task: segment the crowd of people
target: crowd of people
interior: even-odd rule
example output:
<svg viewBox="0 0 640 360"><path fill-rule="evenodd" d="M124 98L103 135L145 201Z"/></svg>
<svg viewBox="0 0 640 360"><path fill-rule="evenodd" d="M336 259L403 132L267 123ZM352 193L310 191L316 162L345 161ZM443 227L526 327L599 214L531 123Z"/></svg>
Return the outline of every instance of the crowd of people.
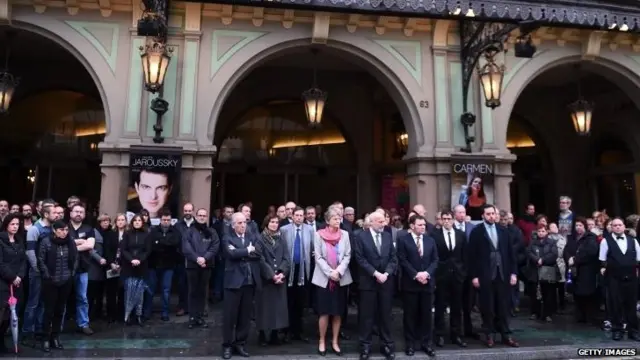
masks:
<svg viewBox="0 0 640 360"><path fill-rule="evenodd" d="M432 357L436 347L445 347L445 338L454 346L465 348L469 339L479 339L488 347L494 347L497 334L506 346L517 347L508 319L520 310L521 283L530 299L531 319L552 322L554 315L565 311L567 294L574 300L577 322L595 322L598 307L604 308L604 326L611 329L613 340L621 340L626 331L629 339L639 340L637 315L639 246L635 237L639 216L611 219L602 211L587 219L573 213L569 197L560 197L560 213L552 218L536 213L534 205L528 205L524 215L515 224L513 215L488 204L482 208L482 222L470 223L463 205L436 213L432 224L423 205L417 204L406 214L401 210L378 208L357 220L354 209L336 201L323 212L320 206L299 207L293 201L270 209L261 224L251 219L252 203L217 209L214 216L186 202L179 221L167 210L160 211L158 225L152 226L148 213L103 215L88 220L85 205L75 196L68 199L66 208L50 199L20 206L0 200L0 315L0 333L5 334L9 326L8 294L19 297L22 344L48 351L64 348L59 339L66 315L73 318L80 334L93 335L92 320L143 326L152 316L153 296L159 292L162 300L160 320L168 321L172 311L170 301L174 279L177 284L178 302L175 316L189 316L188 328L208 327L206 305L209 300L223 302L222 357L249 356L247 344L253 319L261 346L294 341L310 342L303 323L307 307L317 313L318 355L342 355L340 340L350 338L343 330L350 303L358 306L357 329L361 360L372 357L374 335L379 338L380 351L386 359L395 359L396 340L391 332L391 315L395 297L402 299L404 350L409 357L419 350ZM471 311L479 311L482 324L472 324ZM8 352L3 340L0 351Z"/></svg>

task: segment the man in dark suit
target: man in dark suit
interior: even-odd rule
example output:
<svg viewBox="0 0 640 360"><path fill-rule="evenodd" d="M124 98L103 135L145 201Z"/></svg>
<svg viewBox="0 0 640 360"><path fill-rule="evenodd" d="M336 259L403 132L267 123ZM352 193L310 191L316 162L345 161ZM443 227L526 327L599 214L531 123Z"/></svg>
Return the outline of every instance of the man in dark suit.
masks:
<svg viewBox="0 0 640 360"><path fill-rule="evenodd" d="M425 207L421 204L418 204L413 207L412 211L418 215L419 215L425 218L426 221L427 217L427 212ZM426 233L428 234L432 232L435 228L435 225L427 221L426 224Z"/></svg>
<svg viewBox="0 0 640 360"><path fill-rule="evenodd" d="M391 336L391 321L392 303L394 291L393 275L396 270L397 264L396 251L390 234L383 231L385 224L385 216L377 211L370 215L370 230L361 232L355 242L355 256L359 269L359 339L361 348L360 359L365 360L370 358L373 325L377 322L381 345L381 352L388 360L395 359L395 349L394 342Z"/></svg>
<svg viewBox="0 0 640 360"><path fill-rule="evenodd" d="M439 260L434 240L426 234L426 219L419 215L414 215L409 220L411 230L409 234L397 239L397 250L398 260L402 270L400 278L402 284L404 308L404 330L406 348L405 352L407 356L413 356L415 352L414 347L418 344L429 357L435 357L435 352L432 347L432 310L434 283L432 279L435 275Z"/></svg>
<svg viewBox="0 0 640 360"><path fill-rule="evenodd" d="M496 225L497 212L495 206L487 204L483 208L483 223L479 224L472 230L467 248L469 256L468 269L474 288L478 289L479 293L480 308L482 319L482 329L485 336L484 341L487 347L494 347L494 333L500 332L503 344L513 347L520 346L511 336L509 325L510 287L517 283L517 264L514 250L507 232L503 227Z"/></svg>
<svg viewBox="0 0 640 360"><path fill-rule="evenodd" d="M305 210L305 223L313 228L313 232L315 233L316 231L321 229L325 227L324 225L324 221L319 220L315 220L317 219L316 214L316 208L312 206L308 206ZM324 215L320 213L321 217Z"/></svg>
<svg viewBox="0 0 640 360"><path fill-rule="evenodd" d="M232 232L224 236L222 243L222 250L225 254L224 294L223 317L223 359L230 359L233 353L247 358L249 354L244 348L249 334L254 295L255 291L261 287L261 255L256 250L254 246L258 239L256 234L247 231L246 217L241 213L235 213L232 217Z"/></svg>
<svg viewBox="0 0 640 360"><path fill-rule="evenodd" d="M472 308L476 305L477 293L476 289L471 285L471 278L467 276L467 278L463 287L462 303L464 335L468 338L477 338L477 335L473 331L473 327L471 319ZM462 205L457 205L453 208L454 216L454 220L453 224L455 229L462 231L465 235L465 239L467 243L472 230L475 226L473 223L466 221L466 208Z"/></svg>
<svg viewBox="0 0 640 360"><path fill-rule="evenodd" d="M280 221L279 226L282 227L290 224L293 222L293 218L292 220L294 209L296 208L296 204L293 202L287 202L285 205L285 213L286 217Z"/></svg>
<svg viewBox="0 0 640 360"><path fill-rule="evenodd" d="M466 260L465 255L466 239L463 232L453 228L453 214L449 211L441 212L442 228L435 231L431 234L435 241L439 258L439 262L435 277L436 284L435 297L435 318L436 346L440 347L444 346L445 323L444 322L446 305L450 304L450 338L452 343L464 348L468 345L461 339L462 335L461 319L462 315L462 300L463 288L466 278Z"/></svg>
<svg viewBox="0 0 640 360"><path fill-rule="evenodd" d="M239 204L237 211L243 214L246 220L246 232L250 233L255 236L260 235L260 231L258 225L255 221L251 219L252 207L248 203L244 204Z"/></svg>

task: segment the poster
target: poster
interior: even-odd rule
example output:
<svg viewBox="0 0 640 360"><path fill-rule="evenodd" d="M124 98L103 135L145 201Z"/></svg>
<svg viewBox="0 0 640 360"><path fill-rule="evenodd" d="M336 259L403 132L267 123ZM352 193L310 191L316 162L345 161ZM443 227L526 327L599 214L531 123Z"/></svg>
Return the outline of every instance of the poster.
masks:
<svg viewBox="0 0 640 360"><path fill-rule="evenodd" d="M452 208L457 205L465 205L467 216L471 217L471 221L481 221L483 212L482 207L486 204L493 204L494 198L494 163L485 161L472 159L453 159L451 166L451 200Z"/></svg>
<svg viewBox="0 0 640 360"><path fill-rule="evenodd" d="M408 184L405 178L405 174L387 175L383 177L382 182L381 206L385 209L389 210L394 209L398 211L402 209L406 212L409 206L409 193Z"/></svg>
<svg viewBox="0 0 640 360"><path fill-rule="evenodd" d="M127 217L129 218L145 209L149 212L152 225L158 224L161 212L165 208L170 210L173 218L177 218L180 198L180 182L182 153L181 148L137 147L132 146L130 154L129 175L129 183L127 197Z"/></svg>

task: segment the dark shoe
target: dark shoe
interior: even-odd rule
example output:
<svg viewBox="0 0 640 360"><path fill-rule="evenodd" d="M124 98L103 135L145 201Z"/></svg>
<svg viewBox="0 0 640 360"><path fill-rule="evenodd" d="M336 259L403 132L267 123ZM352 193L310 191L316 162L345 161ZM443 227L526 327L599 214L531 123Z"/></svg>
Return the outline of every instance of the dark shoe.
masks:
<svg viewBox="0 0 640 360"><path fill-rule="evenodd" d="M141 316L137 316L136 318L137 324L141 327L145 326L144 325L144 318Z"/></svg>
<svg viewBox="0 0 640 360"><path fill-rule="evenodd" d="M202 317L207 318L208 317L208 313L209 312L205 311L202 313Z"/></svg>
<svg viewBox="0 0 640 360"><path fill-rule="evenodd" d="M512 338L510 337L505 337L507 338L503 338L502 343L508 346L513 347L519 347L519 343Z"/></svg>
<svg viewBox="0 0 640 360"><path fill-rule="evenodd" d="M382 347L381 352L384 356L385 356L386 360L394 360L395 358L395 351L389 346L386 345Z"/></svg>
<svg viewBox="0 0 640 360"><path fill-rule="evenodd" d="M282 343L278 335L278 331L272 330L270 334L270 336L268 344L271 345L279 345Z"/></svg>
<svg viewBox="0 0 640 360"><path fill-rule="evenodd" d="M360 353L359 360L368 360L370 357L370 351L363 351Z"/></svg>
<svg viewBox="0 0 640 360"><path fill-rule="evenodd" d="M21 344L23 346L28 347L35 348L37 344L33 334L30 334L26 333L22 335Z"/></svg>
<svg viewBox="0 0 640 360"><path fill-rule="evenodd" d="M198 325L197 320L193 317L192 316L189 320L188 324L188 328L191 329L192 329Z"/></svg>
<svg viewBox="0 0 640 360"><path fill-rule="evenodd" d="M90 336L94 334L94 331L88 326L81 328L78 329L78 332L88 336Z"/></svg>
<svg viewBox="0 0 640 360"><path fill-rule="evenodd" d="M161 316L161 321L166 322L170 321L169 320L169 316L168 315L165 315Z"/></svg>
<svg viewBox="0 0 640 360"><path fill-rule="evenodd" d="M638 332L634 331L630 331L628 334L628 339L634 341L640 341L640 334Z"/></svg>
<svg viewBox="0 0 640 360"><path fill-rule="evenodd" d="M332 344L331 348L333 353L337 356L342 356L342 353L340 348L339 347L339 346L336 348L335 344Z"/></svg>
<svg viewBox="0 0 640 360"><path fill-rule="evenodd" d="M234 352L238 355L244 357L249 357L250 355L243 346L242 346L239 345L234 347Z"/></svg>
<svg viewBox="0 0 640 360"><path fill-rule="evenodd" d="M463 341L460 337L453 337L451 340L452 343L464 348L465 347L467 347L467 343Z"/></svg>
<svg viewBox="0 0 640 360"><path fill-rule="evenodd" d="M444 345L444 338L442 337L437 337L435 341L435 345L438 347L443 347Z"/></svg>
<svg viewBox="0 0 640 360"><path fill-rule="evenodd" d="M436 355L436 354L433 348L429 346L422 346L422 350L424 351L427 356L431 357L435 357Z"/></svg>
<svg viewBox="0 0 640 360"><path fill-rule="evenodd" d="M197 325L198 325L204 328L208 328L209 327L205 320L203 318L199 318L195 321L197 321Z"/></svg>
<svg viewBox="0 0 640 360"><path fill-rule="evenodd" d="M49 341L43 341L42 344L42 350L47 353L51 351L50 346L50 345Z"/></svg>
<svg viewBox="0 0 640 360"><path fill-rule="evenodd" d="M617 341L618 341L622 340L623 336L623 333L619 331L616 331L612 333L612 340Z"/></svg>
<svg viewBox="0 0 640 360"><path fill-rule="evenodd" d="M488 334L485 338L484 342L487 347L489 348L493 348L495 344L495 342L493 338L493 336L489 335Z"/></svg>
<svg viewBox="0 0 640 360"><path fill-rule="evenodd" d="M268 344L265 333L264 331L259 331L259 335L258 340L260 346L266 347Z"/></svg>
<svg viewBox="0 0 640 360"><path fill-rule="evenodd" d="M339 337L341 340L345 340L346 341L350 340L350 336L349 336L345 333L342 331L339 332Z"/></svg>
<svg viewBox="0 0 640 360"><path fill-rule="evenodd" d="M232 355L232 348L230 347L223 347L223 349L222 358L226 360L231 359Z"/></svg>
<svg viewBox="0 0 640 360"><path fill-rule="evenodd" d="M408 356L414 356L415 354L415 350L412 348L410 347L405 349L405 354Z"/></svg>
<svg viewBox="0 0 640 360"><path fill-rule="evenodd" d="M50 342L50 346L52 349L63 350L64 348L61 344L58 337L56 335L54 338L53 336Z"/></svg>

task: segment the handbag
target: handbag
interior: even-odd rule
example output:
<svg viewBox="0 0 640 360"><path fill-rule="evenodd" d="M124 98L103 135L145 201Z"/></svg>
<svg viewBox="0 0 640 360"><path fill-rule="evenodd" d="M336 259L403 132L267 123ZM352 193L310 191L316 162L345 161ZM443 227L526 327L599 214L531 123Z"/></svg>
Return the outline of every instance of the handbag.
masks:
<svg viewBox="0 0 640 360"><path fill-rule="evenodd" d="M553 282L557 281L558 270L556 266L542 266L539 268L538 275L538 280L540 281Z"/></svg>

